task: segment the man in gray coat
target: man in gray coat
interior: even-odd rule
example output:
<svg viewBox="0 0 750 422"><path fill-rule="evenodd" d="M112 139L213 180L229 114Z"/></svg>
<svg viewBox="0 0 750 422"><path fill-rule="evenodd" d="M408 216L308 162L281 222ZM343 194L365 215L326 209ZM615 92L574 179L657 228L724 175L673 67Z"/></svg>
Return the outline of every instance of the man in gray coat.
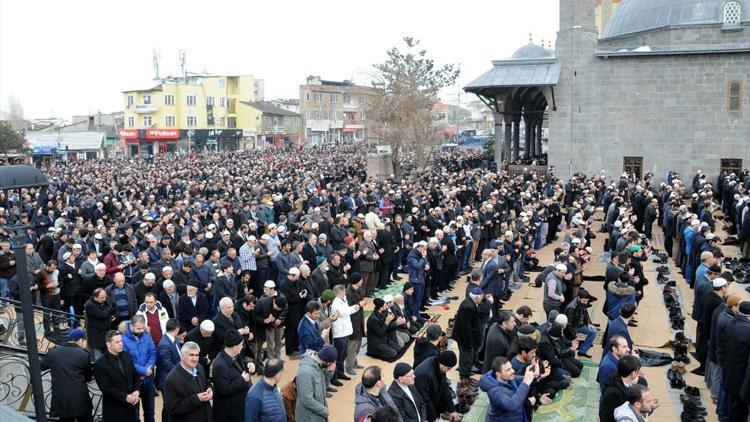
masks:
<svg viewBox="0 0 750 422"><path fill-rule="evenodd" d="M362 382L356 385L355 390L355 403L354 422L358 422L373 414L379 408L385 406L389 406L398 412L399 410L395 404L388 391L384 380L383 380L381 367L376 366L370 366L363 371L362 378Z"/></svg>
<svg viewBox="0 0 750 422"><path fill-rule="evenodd" d="M324 347L317 353L311 351L302 357L296 377L297 399L295 410L295 420L310 422L324 422L328 420L329 412L326 401L326 372L331 373L335 371L337 356L336 348L330 345Z"/></svg>

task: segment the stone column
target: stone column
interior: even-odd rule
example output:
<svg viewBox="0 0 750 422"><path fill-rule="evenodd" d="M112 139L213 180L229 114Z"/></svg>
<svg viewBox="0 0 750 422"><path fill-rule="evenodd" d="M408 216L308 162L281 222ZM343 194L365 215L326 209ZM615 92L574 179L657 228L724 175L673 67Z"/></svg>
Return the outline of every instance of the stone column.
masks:
<svg viewBox="0 0 750 422"><path fill-rule="evenodd" d="M503 124L504 116L499 113L493 113L494 126L495 130L494 155L494 160L498 168L500 168L502 163L503 157L504 148L506 143L501 136L503 135Z"/></svg>
<svg viewBox="0 0 750 422"><path fill-rule="evenodd" d="M510 156L512 137L512 115L507 112L503 115L505 129L503 151L504 151L503 160L509 160L511 155Z"/></svg>
<svg viewBox="0 0 750 422"><path fill-rule="evenodd" d="M513 113L513 141L512 160L518 160L519 156L520 136L520 123L521 117L520 113Z"/></svg>
<svg viewBox="0 0 750 422"><path fill-rule="evenodd" d="M536 128L536 134L535 138L536 144L536 148L535 148L537 155L541 155L543 153L542 144L542 126L543 120L539 120L536 125L535 130Z"/></svg>
<svg viewBox="0 0 750 422"><path fill-rule="evenodd" d="M525 157L531 157L532 155L533 148L532 144L533 140L533 122L531 116L524 116L525 134Z"/></svg>

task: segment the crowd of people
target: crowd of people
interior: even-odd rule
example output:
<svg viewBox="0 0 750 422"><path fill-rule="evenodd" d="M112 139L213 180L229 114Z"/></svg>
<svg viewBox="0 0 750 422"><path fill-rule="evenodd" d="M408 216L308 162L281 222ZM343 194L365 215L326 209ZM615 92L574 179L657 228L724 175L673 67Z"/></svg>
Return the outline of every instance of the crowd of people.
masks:
<svg viewBox="0 0 750 422"><path fill-rule="evenodd" d="M605 352L599 370L602 420L643 420L660 405L640 373L641 362L628 331L647 282L642 265L652 251L649 243L654 223L663 226L669 255L673 253L695 291L699 325L697 356L716 397L720 417L733 421L747 413L749 386L742 381L748 369L750 302L724 296L730 279L723 275L712 213L718 201L733 214L729 218L737 233L744 233L748 175L721 175L717 199L703 175L694 179L692 201L678 174L670 173L667 184L652 184L653 174L640 181L577 174L568 181L528 172L516 175L481 168L477 152L436 153L427 169L416 173L407 157L403 180L373 181L364 174L365 153L351 145L297 152L244 152L133 160L93 160L59 164L45 170L52 181L41 208L34 210L40 191L32 189L0 197L0 223L27 223L26 268L19 268L4 231L0 254L0 296L19 300L19 271L25 271L38 304L53 310L70 310L75 328L42 358L43 366L52 370L52 414L64 420L92 421L92 403L84 385L93 378L101 391L104 421L156 420L155 396L162 395L163 421L327 421L331 416L328 400L344 382L356 382L354 421L459 421L481 389L490 397L489 420L530 421L537 407L548 404L578 376L601 329L588 313L596 297L586 270L592 257L596 208L604 209L603 234L612 259L603 278L607 324L604 331ZM505 309L518 283L531 283L543 289L545 321L538 325L529 306ZM446 309L450 300L461 300L449 333L430 321L429 308ZM381 366L361 366L358 358L363 348L373 358L396 363L389 386ZM547 245L555 245L554 262L541 268L535 252ZM280 386L285 362L299 359L299 368L291 382ZM44 312L44 334L54 338L56 320ZM454 388L446 374L456 366L460 381ZM458 278L468 277L466 292L454 290ZM412 366L404 354L414 342ZM23 327L17 327L18 344L24 345ZM448 348L448 336L456 342L458 354Z"/></svg>

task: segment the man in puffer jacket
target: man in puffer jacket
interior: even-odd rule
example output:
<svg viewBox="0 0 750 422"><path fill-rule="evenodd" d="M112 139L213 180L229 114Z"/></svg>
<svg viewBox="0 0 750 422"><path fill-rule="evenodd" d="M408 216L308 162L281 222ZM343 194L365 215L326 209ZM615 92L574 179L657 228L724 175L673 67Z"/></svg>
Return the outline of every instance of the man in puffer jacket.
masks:
<svg viewBox="0 0 750 422"><path fill-rule="evenodd" d="M535 399L529 396L530 386L534 379L539 376L535 365L529 365L523 376L516 376L511 363L508 359L502 356L497 356L492 363L492 369L481 377L478 388L487 393L490 404L490 408L487 417L487 422L530 422L530 415L526 415L525 404L526 399L534 401L531 405L535 404Z"/></svg>
<svg viewBox="0 0 750 422"><path fill-rule="evenodd" d="M122 337L123 349L130 354L135 369L141 380L140 385L140 400L143 407L144 418L145 422L154 422L154 400L155 396L154 373L156 365L157 350L150 335L145 334L146 323L145 318L141 315L134 315L130 322L126 322L126 329L125 333Z"/></svg>
<svg viewBox="0 0 750 422"><path fill-rule="evenodd" d="M617 282L609 284L607 294L607 314L609 321L619 317L621 308L623 304L628 302L635 303L636 301L635 288L628 283L630 276L626 271L620 274Z"/></svg>

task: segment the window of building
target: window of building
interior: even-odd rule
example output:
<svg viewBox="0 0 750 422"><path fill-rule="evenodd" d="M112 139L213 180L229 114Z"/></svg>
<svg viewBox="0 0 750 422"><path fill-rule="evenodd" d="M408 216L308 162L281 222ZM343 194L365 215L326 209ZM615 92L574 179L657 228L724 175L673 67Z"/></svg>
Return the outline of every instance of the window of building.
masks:
<svg viewBox="0 0 750 422"><path fill-rule="evenodd" d="M321 120L322 118L322 112L320 110L316 110L315 112L314 110L314 119Z"/></svg>
<svg viewBox="0 0 750 422"><path fill-rule="evenodd" d="M310 93L306 93L305 96L306 101L310 101Z"/></svg>
<svg viewBox="0 0 750 422"><path fill-rule="evenodd" d="M728 88L728 110L731 112L735 112L742 111L742 81L730 81Z"/></svg>
<svg viewBox="0 0 750 422"><path fill-rule="evenodd" d="M339 101L339 94L335 93L331 93L333 94L330 94L332 104L333 103L338 103Z"/></svg>
<svg viewBox="0 0 750 422"><path fill-rule="evenodd" d="M174 116L166 116L165 119L165 123L166 127L175 127L176 125L175 123L176 121Z"/></svg>
<svg viewBox="0 0 750 422"><path fill-rule="evenodd" d="M151 96L149 95L143 95L142 98L143 104L146 105L150 105L151 103Z"/></svg>
<svg viewBox="0 0 750 422"><path fill-rule="evenodd" d="M220 97L219 100L219 106L223 108L226 107L226 98L224 97Z"/></svg>
<svg viewBox="0 0 750 422"><path fill-rule="evenodd" d="M195 116L187 116L187 126L189 127L193 127L197 126L197 117Z"/></svg>
<svg viewBox="0 0 750 422"><path fill-rule="evenodd" d="M343 96L343 100L344 104L350 104L351 102L351 96L348 94L344 94Z"/></svg>
<svg viewBox="0 0 750 422"><path fill-rule="evenodd" d="M214 97L206 97L206 105L209 106L213 106L214 104Z"/></svg>
<svg viewBox="0 0 750 422"><path fill-rule="evenodd" d="M239 80L235 79L233 81L233 87L236 88L237 88L239 84L238 85L238 81Z"/></svg>
<svg viewBox="0 0 750 422"><path fill-rule="evenodd" d="M223 79L219 79L219 87L224 88L226 85L226 80L222 78Z"/></svg>
<svg viewBox="0 0 750 422"><path fill-rule="evenodd" d="M271 117L266 115L264 115L263 118L263 125L265 126L269 126L271 123Z"/></svg>
<svg viewBox="0 0 750 422"><path fill-rule="evenodd" d="M360 121L361 119L362 121L366 120L366 113L363 111L359 113L360 117Z"/></svg>
<svg viewBox="0 0 750 422"><path fill-rule="evenodd" d="M322 102L323 100L323 94L319 92L314 92L313 95L313 101L318 102Z"/></svg>
<svg viewBox="0 0 750 422"><path fill-rule="evenodd" d="M150 127L152 124L152 117L150 116L144 116L143 119L143 125L146 127Z"/></svg>
<svg viewBox="0 0 750 422"><path fill-rule="evenodd" d="M640 180L642 176L643 170L643 157L623 157L623 171L628 173L629 177L634 178L636 180Z"/></svg>
<svg viewBox="0 0 750 422"><path fill-rule="evenodd" d="M723 23L726 25L736 25L740 24L742 12L740 3L736 1L730 1L725 4L723 12Z"/></svg>
<svg viewBox="0 0 750 422"><path fill-rule="evenodd" d="M133 116L129 116L127 121L128 123L128 127L135 127L135 118Z"/></svg>
<svg viewBox="0 0 750 422"><path fill-rule="evenodd" d="M186 101L188 106L195 106L197 103L197 99L195 95L190 95L186 96Z"/></svg>
<svg viewBox="0 0 750 422"><path fill-rule="evenodd" d="M134 97L133 95L129 95L127 98L127 104L128 106L132 106L134 103Z"/></svg>
<svg viewBox="0 0 750 422"><path fill-rule="evenodd" d="M175 99L174 95L167 94L164 98L165 100L165 105L174 105L175 103Z"/></svg>
<svg viewBox="0 0 750 422"><path fill-rule="evenodd" d="M720 171L726 172L727 175L733 173L738 176L742 171L743 167L742 166L742 159L724 158L720 160Z"/></svg>
<svg viewBox="0 0 750 422"><path fill-rule="evenodd" d="M226 125L226 117L220 117L219 122L220 120L220 126L225 127Z"/></svg>

